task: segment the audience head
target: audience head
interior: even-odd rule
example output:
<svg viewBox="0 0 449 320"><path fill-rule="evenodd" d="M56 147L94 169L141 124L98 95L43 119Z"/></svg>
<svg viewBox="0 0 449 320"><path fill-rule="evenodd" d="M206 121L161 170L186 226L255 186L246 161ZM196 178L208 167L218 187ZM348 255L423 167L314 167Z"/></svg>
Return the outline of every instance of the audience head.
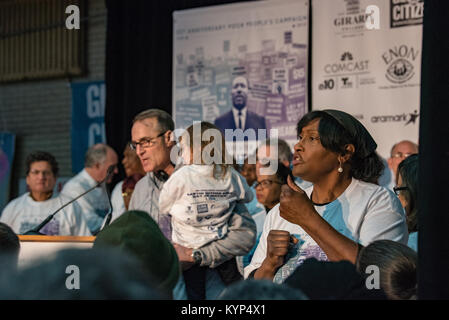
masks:
<svg viewBox="0 0 449 320"><path fill-rule="evenodd" d="M164 299L169 298L155 288L151 278L143 271L140 262L133 257L114 249L95 250L89 249L68 249L57 252L53 258L45 258L11 276L1 278L0 283L0 299L41 300L71 300L136 299Z"/></svg>
<svg viewBox="0 0 449 320"><path fill-rule="evenodd" d="M249 186L252 186L257 179L256 170L256 164L249 163L251 158L247 157L244 161L243 165L239 168L239 171L246 181Z"/></svg>
<svg viewBox="0 0 449 320"><path fill-rule="evenodd" d="M139 158L137 155L135 150L132 150L129 144L127 144L123 153L123 158L122 162L125 172L126 177L129 177L135 174L145 175L145 172L143 168Z"/></svg>
<svg viewBox="0 0 449 320"><path fill-rule="evenodd" d="M298 122L297 131L299 140L295 146L293 174L313 183L323 180L326 176L337 174L376 184L384 168L383 164L379 156L375 152L377 145L365 127L356 119L347 113L336 110L324 110L322 111L314 111L307 114Z"/></svg>
<svg viewBox="0 0 449 320"><path fill-rule="evenodd" d="M388 164L389 168L393 171L394 176L398 175L397 174L398 165L406 158L412 154L417 154L419 150L418 146L416 143L406 140L404 140L397 143L392 147L390 157L388 160Z"/></svg>
<svg viewBox="0 0 449 320"><path fill-rule="evenodd" d="M95 181L99 182L103 180L107 177L107 171L110 166L114 166L114 174L118 173L117 165L118 161L118 157L115 151L109 146L105 144L95 144L88 149L85 155L85 169L89 174ZM112 180L113 176L112 174L107 181L109 184Z"/></svg>
<svg viewBox="0 0 449 320"><path fill-rule="evenodd" d="M6 268L10 268L14 269L17 267L20 250L20 242L18 237L12 229L7 225L1 222L0 223L0 270L5 270Z"/></svg>
<svg viewBox="0 0 449 320"><path fill-rule="evenodd" d="M289 168L285 166L280 162L277 167L276 173L271 175L262 175L260 170L257 171L257 180L255 186L256 194L258 202L262 204L269 210L273 208L280 200L281 191L281 187L283 184L287 184L287 178L291 172Z"/></svg>
<svg viewBox="0 0 449 320"><path fill-rule="evenodd" d="M418 199L418 171L419 163L417 154L408 157L399 164L396 179L396 186L394 189L398 196L400 201L406 212L407 218L407 222L409 233L418 231L418 214L419 210Z"/></svg>
<svg viewBox="0 0 449 320"><path fill-rule="evenodd" d="M145 172L157 172L162 170L166 171L168 167L173 166L170 160L170 152L175 143L172 138L172 136L174 129L174 122L170 115L165 111L157 109L149 109L140 113L134 118L131 133L132 139L131 146L136 152L140 160Z"/></svg>
<svg viewBox="0 0 449 320"><path fill-rule="evenodd" d="M250 279L248 280L240 281L233 284L226 288L221 294L218 299L221 300L308 300L307 296L300 290L284 285L274 283L268 280L260 280Z"/></svg>
<svg viewBox="0 0 449 320"><path fill-rule="evenodd" d="M47 152L37 151L28 155L26 159L26 181L32 197L37 201L42 201L48 199L47 195L51 195L54 188L59 170L58 164L54 156Z"/></svg>
<svg viewBox="0 0 449 320"><path fill-rule="evenodd" d="M106 247L114 247L133 255L139 259L144 266L146 271L154 280L157 289L170 294L177 282L180 272L180 267L175 249L162 233L154 220L146 212L140 211L127 211L105 228L98 234L94 243L94 248L99 249Z"/></svg>
<svg viewBox="0 0 449 320"><path fill-rule="evenodd" d="M384 292L380 289L368 289L362 276L357 271L354 265L348 261L331 262L325 261L319 261L314 258L311 258L304 261L304 263L297 268L290 277L286 279L285 284L294 288L298 288L307 296L312 300L375 300L380 299L382 300L386 298Z"/></svg>
<svg viewBox="0 0 449 320"><path fill-rule="evenodd" d="M385 292L389 299L395 299L408 300L417 298L417 254L414 250L403 244L389 240L378 240L361 249L356 263L358 271L364 276L368 266L376 266L379 268L380 286Z"/></svg>

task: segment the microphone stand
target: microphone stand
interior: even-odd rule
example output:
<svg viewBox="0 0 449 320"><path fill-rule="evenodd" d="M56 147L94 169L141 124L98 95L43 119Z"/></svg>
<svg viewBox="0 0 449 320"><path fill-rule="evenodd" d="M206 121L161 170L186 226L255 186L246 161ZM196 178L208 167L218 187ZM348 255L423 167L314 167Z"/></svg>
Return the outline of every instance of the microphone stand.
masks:
<svg viewBox="0 0 449 320"><path fill-rule="evenodd" d="M45 235L39 231L52 219L56 214L57 213L64 208L75 201L96 188L106 182L109 177L113 172L115 168L115 166L110 166L108 169L106 177L100 182L80 195L73 199L68 202L54 212L50 215L36 227L24 233L23 235ZM112 207L108 194L108 198L110 205L110 211L112 214Z"/></svg>

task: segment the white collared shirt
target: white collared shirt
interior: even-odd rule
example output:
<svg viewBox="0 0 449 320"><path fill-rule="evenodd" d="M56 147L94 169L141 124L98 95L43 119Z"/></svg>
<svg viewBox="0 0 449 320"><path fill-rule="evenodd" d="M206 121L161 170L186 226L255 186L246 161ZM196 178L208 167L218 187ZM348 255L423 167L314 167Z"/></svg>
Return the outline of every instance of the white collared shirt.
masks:
<svg viewBox="0 0 449 320"><path fill-rule="evenodd" d="M105 216L109 210L109 204L108 197L104 188L102 187L98 187L80 198L76 201L80 206L89 228L91 232L93 232L100 228L103 222ZM83 170L67 182L65 184L61 192L72 200L84 192L96 185L97 183L88 173L84 168Z"/></svg>
<svg viewBox="0 0 449 320"><path fill-rule="evenodd" d="M240 129L245 130L245 124L247 113L247 107L244 107L241 111L241 117L240 115L242 127ZM236 128L239 129L239 115L238 116L239 111L238 109L233 107L232 110L234 118L235 124L236 124Z"/></svg>

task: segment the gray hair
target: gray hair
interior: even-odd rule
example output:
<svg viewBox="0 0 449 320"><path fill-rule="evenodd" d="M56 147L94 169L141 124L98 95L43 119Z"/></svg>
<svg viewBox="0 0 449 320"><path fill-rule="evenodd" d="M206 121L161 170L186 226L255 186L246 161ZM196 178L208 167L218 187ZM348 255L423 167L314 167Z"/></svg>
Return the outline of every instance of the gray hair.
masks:
<svg viewBox="0 0 449 320"><path fill-rule="evenodd" d="M166 112L160 109L148 109L144 111L143 111L138 114L137 114L133 120L133 124L138 121L141 121L150 118L156 118L157 120L159 129L161 132L165 132L169 130L172 131L174 130L174 122L171 116Z"/></svg>
<svg viewBox="0 0 449 320"><path fill-rule="evenodd" d="M90 168L94 166L98 163L101 164L105 162L107 154L108 146L104 144L98 144L91 146L87 151L85 155L85 166L86 168Z"/></svg>
<svg viewBox="0 0 449 320"><path fill-rule="evenodd" d="M279 139L277 140L278 148L278 160L281 162L286 161L291 162L293 158L293 154L291 149L287 142L285 140ZM260 144L256 151L256 153L257 153L259 149L263 146L269 147L271 144L271 140L267 139Z"/></svg>

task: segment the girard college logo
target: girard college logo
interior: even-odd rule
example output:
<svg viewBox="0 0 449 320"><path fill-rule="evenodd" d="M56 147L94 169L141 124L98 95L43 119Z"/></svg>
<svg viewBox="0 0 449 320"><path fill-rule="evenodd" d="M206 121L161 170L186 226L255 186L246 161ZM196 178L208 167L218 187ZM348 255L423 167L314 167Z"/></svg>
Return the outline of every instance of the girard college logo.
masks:
<svg viewBox="0 0 449 320"><path fill-rule="evenodd" d="M417 59L419 55L419 51L412 47L404 44L403 45L395 46L391 48L387 51L382 54L382 59L387 67L386 74L386 78L391 82L396 84L400 84L405 82L409 80L413 77L415 73L413 64Z"/></svg>

